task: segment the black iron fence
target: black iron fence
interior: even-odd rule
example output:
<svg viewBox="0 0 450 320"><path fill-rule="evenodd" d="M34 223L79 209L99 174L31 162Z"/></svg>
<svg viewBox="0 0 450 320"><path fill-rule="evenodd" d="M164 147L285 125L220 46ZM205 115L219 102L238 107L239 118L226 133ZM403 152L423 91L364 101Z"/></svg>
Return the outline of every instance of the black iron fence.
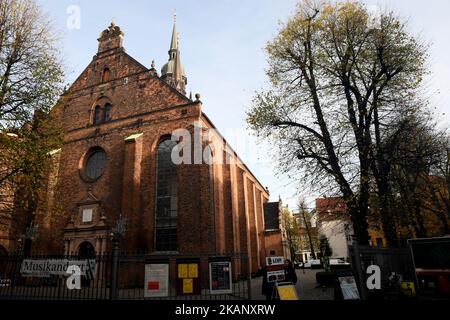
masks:
<svg viewBox="0 0 450 320"><path fill-rule="evenodd" d="M11 255L0 257L0 300L10 299L19 300L104 300L109 299L120 300L168 299L173 300L224 300L251 299L251 280L248 257L240 254L219 255L213 254L187 255L166 255L117 253L81 257L77 255L62 256L36 255L31 256ZM153 282L148 277L148 265L164 266L167 273L163 275L159 274L160 279L165 277L165 287L159 295L149 294ZM75 287L76 282L71 273L67 273L67 266L77 265L81 269L79 287ZM222 288L216 283L225 284L226 288ZM215 271L220 265L220 275Z"/></svg>

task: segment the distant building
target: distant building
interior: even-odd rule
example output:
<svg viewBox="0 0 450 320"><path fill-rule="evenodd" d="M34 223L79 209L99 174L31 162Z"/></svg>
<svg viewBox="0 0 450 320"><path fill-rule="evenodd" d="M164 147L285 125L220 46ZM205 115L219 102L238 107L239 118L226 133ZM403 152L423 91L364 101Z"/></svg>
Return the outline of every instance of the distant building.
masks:
<svg viewBox="0 0 450 320"><path fill-rule="evenodd" d="M293 213L293 216L296 221L299 228L299 235L297 240L298 248L295 254L295 260L306 262L314 258L311 247L311 241L313 247L316 258L319 251L319 232L315 215L309 215L305 216L305 220L301 213ZM307 227L306 222L308 225Z"/></svg>
<svg viewBox="0 0 450 320"><path fill-rule="evenodd" d="M333 252L332 257L339 258L349 258L349 253L348 246L352 244L353 238L353 227L348 213L346 204L343 198L339 197L329 197L316 199L316 208L318 223L319 233L327 238ZM376 246L384 247L386 243L383 234L375 229L369 228L369 233L371 245Z"/></svg>
<svg viewBox="0 0 450 320"><path fill-rule="evenodd" d="M349 257L348 246L352 241L353 230L350 218L347 213L346 204L342 198L331 197L333 198L326 198L316 199L316 209L318 217L319 233L327 238L333 253L332 257L340 257L347 258Z"/></svg>

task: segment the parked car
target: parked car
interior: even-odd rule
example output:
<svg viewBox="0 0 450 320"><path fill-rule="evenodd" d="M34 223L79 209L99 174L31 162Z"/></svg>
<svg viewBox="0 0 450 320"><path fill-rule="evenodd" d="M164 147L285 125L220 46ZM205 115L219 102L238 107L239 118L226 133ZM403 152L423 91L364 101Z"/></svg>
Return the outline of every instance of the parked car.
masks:
<svg viewBox="0 0 450 320"><path fill-rule="evenodd" d="M319 259L313 259L309 260L309 261L311 269L319 269L323 267L322 264L321 260Z"/></svg>
<svg viewBox="0 0 450 320"><path fill-rule="evenodd" d="M298 269L303 268L303 264L304 266L304 268L311 268L311 260L309 261L304 262L302 261L295 261L294 263L294 267Z"/></svg>
<svg viewBox="0 0 450 320"><path fill-rule="evenodd" d="M341 258L333 258L331 259L330 260L330 269L332 270L336 270L349 269L351 265L343 259Z"/></svg>

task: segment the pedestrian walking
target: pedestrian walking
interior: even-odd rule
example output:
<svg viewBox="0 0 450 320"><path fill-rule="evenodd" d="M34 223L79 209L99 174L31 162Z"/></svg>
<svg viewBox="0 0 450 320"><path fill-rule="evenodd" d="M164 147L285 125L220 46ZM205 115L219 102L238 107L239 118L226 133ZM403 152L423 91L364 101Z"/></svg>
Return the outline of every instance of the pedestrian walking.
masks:
<svg viewBox="0 0 450 320"><path fill-rule="evenodd" d="M290 282L291 282L295 285L297 282L297 277L295 269L292 262L288 259L286 259L285 262L285 281Z"/></svg>
<svg viewBox="0 0 450 320"><path fill-rule="evenodd" d="M268 301L273 299L272 298L274 287L274 283L268 281L267 272L267 267L264 267L262 270L263 277L262 284L262 294L266 296L266 300Z"/></svg>

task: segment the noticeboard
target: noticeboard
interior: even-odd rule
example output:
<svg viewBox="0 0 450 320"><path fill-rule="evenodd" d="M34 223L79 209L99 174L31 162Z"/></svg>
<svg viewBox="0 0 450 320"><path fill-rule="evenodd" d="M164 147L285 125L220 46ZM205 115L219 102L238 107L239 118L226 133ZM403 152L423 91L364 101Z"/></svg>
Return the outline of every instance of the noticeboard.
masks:
<svg viewBox="0 0 450 320"><path fill-rule="evenodd" d="M210 280L210 292L213 294L227 294L232 293L232 275L231 262L223 261L219 261L215 262L209 262Z"/></svg>
<svg viewBox="0 0 450 320"><path fill-rule="evenodd" d="M359 293L354 276L352 275L348 275L346 276L340 276L338 277L339 283L343 297L344 300L359 300L360 298Z"/></svg>
<svg viewBox="0 0 450 320"><path fill-rule="evenodd" d="M272 257L266 257L266 266L272 266L279 265L283 266L284 264L284 257L282 256L274 256Z"/></svg>
<svg viewBox="0 0 450 320"><path fill-rule="evenodd" d="M266 258L267 280L269 283L285 281L284 259L284 257L280 256L278 257L268 257Z"/></svg>
<svg viewBox="0 0 450 320"><path fill-rule="evenodd" d="M299 300L296 289L294 284L290 282L285 282L287 283L277 283L276 288L278 295L278 296L280 300Z"/></svg>
<svg viewBox="0 0 450 320"><path fill-rule="evenodd" d="M199 260L177 260L177 295L195 295L200 294L201 290L200 286L199 265Z"/></svg>
<svg viewBox="0 0 450 320"><path fill-rule="evenodd" d="M169 264L145 264L145 279L144 296L145 298L158 297L169 297Z"/></svg>

